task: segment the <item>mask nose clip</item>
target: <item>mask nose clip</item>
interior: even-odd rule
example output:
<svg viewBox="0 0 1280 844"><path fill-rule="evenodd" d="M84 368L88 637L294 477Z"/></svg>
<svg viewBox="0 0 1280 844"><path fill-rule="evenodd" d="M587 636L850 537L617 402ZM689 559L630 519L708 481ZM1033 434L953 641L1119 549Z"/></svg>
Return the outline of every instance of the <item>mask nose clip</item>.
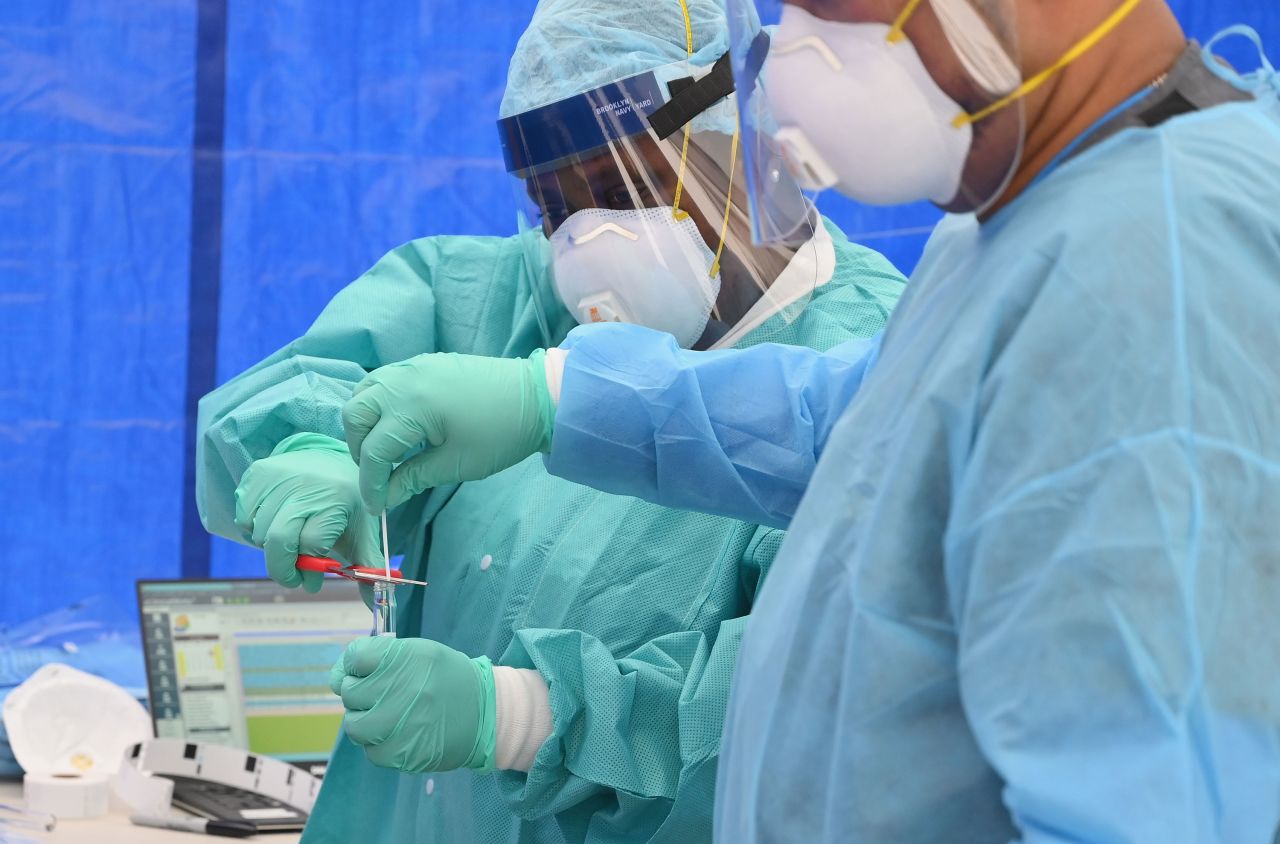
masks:
<svg viewBox="0 0 1280 844"><path fill-rule="evenodd" d="M604 222L585 234L571 237L572 245L579 246L587 243L606 233L613 233L632 241L639 241L639 235L613 222Z"/></svg>

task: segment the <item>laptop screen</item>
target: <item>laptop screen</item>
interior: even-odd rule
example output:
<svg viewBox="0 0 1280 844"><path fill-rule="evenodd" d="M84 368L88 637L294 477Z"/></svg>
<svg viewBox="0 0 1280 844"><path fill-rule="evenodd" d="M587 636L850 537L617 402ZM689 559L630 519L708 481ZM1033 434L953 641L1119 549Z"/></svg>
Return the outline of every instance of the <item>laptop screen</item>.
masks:
<svg viewBox="0 0 1280 844"><path fill-rule="evenodd" d="M228 745L299 764L327 759L339 730L343 708L327 684L330 668L351 640L370 632L370 613L361 600L355 582L328 578L321 593L309 594L300 589L286 589L265 578L200 581L138 581L138 595L152 715L157 736Z"/></svg>

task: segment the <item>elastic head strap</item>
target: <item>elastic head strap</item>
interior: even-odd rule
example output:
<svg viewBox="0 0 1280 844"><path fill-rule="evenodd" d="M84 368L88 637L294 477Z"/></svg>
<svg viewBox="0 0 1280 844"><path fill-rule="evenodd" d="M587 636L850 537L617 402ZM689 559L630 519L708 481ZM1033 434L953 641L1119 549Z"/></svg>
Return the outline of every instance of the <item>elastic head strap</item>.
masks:
<svg viewBox="0 0 1280 844"><path fill-rule="evenodd" d="M683 141L679 171L673 201L673 216L677 221L686 219L689 215L680 208L684 179L686 170L688 149L691 134L686 130ZM679 0L683 15L686 34L686 47L688 59L693 57L693 37L691 20L686 0Z"/></svg>
<svg viewBox="0 0 1280 844"><path fill-rule="evenodd" d="M1143 0L1125 0L1115 11L1081 40L1069 49L1054 63L1023 83L1009 94L971 115L963 112L952 121L952 126L958 129L977 122L1004 108L1038 89L1053 76L1091 49L1120 24L1137 6Z"/></svg>
<svg viewBox="0 0 1280 844"><path fill-rule="evenodd" d="M659 140L664 140L721 100L734 93L735 87L730 55L727 51L714 64L708 73L695 81L691 77L673 80L668 84L671 95L670 100L647 116L648 124Z"/></svg>
<svg viewBox="0 0 1280 844"><path fill-rule="evenodd" d="M733 79L729 53L725 53L713 66L707 85L700 87L696 83L675 96L663 109L673 106L681 108L680 102L687 102L694 106L701 105L688 119L703 111L712 104L733 91ZM739 129L735 126L732 145L725 209L714 260L709 274L713 279L720 272L720 261L725 244L732 205L732 192L739 140ZM686 119L679 124L685 126L679 169L673 200L673 218L679 221L689 218L689 214L680 208L691 133ZM687 57L691 59L694 53L694 46L691 20L686 0L679 0L685 24ZM664 127L666 133L658 136L663 139L673 133L674 128ZM724 88L726 78L728 89L716 95L719 90ZM667 117L674 116L672 111L668 110Z"/></svg>
<svg viewBox="0 0 1280 844"><path fill-rule="evenodd" d="M1116 10L1082 39L1065 52L1057 61L1020 85L1010 93L973 114L962 112L954 118L951 125L957 129L978 122L1035 91L1060 71L1095 46L1133 11L1142 0L1125 0ZM889 43L895 44L905 40L904 26L924 0L909 0L892 24L886 38Z"/></svg>
<svg viewBox="0 0 1280 844"><path fill-rule="evenodd" d="M720 273L720 262L726 240L732 207L732 193L740 135L740 127L735 126L732 144L726 204L719 236L719 240L712 267L709 273L710 277L714 278Z"/></svg>
<svg viewBox="0 0 1280 844"><path fill-rule="evenodd" d="M901 41L905 38L904 28L906 23L914 13L923 0L909 0L909 1L891 25L887 38L890 43L897 43Z"/></svg>

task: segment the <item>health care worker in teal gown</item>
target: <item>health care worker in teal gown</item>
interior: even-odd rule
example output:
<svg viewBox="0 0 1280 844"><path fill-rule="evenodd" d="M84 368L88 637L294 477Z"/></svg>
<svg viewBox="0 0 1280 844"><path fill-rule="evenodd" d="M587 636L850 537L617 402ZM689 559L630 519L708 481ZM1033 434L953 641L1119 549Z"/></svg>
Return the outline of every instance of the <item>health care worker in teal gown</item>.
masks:
<svg viewBox="0 0 1280 844"><path fill-rule="evenodd" d="M928 198L959 213L941 222L881 340L862 358L856 344L823 354L774 346L694 353L637 326L581 327L543 361L453 361L468 389L399 399L399 374L378 372L347 406L348 436L373 506L486 464L494 468L542 449L552 473L656 501L790 528L746 629L726 725L716 807L716 836L724 842L1272 842L1280 820L1280 434L1280 81L1270 63L1244 76L1187 39L1162 0L817 2L785 6L758 84L762 42L739 22L754 12L745 0L730 8L735 73L759 221L769 222L768 176L787 158L807 180L880 205ZM422 440L398 420L418 420L452 465L416 457L387 472L391 436L412 447ZM509 379L551 399L544 416L516 417ZM464 424L477 411L511 420L501 435ZM429 358L413 374L426 382L445 367Z"/></svg>
<svg viewBox="0 0 1280 844"><path fill-rule="evenodd" d="M745 346L766 340L825 348L879 331L903 288L903 279L884 259L821 223L793 185L793 224L807 233L800 245L752 246L728 59L723 7L706 1L688 3L688 28L681 0L640 5L599 0L555 0L541 3L512 60L500 127L518 204L534 226L515 238L433 237L397 248L335 298L304 336L203 399L201 406L200 505L210 531L264 547L273 578L317 589L293 567L298 551L380 566L378 523L361 506L355 465L343 440L342 407L369 371L428 352L524 356L561 341L577 321L624 319L659 328L683 346ZM408 577L430 581L426 589L400 589L399 635L423 638L357 641L338 664L332 684L350 710L304 841L708 841L720 732L738 643L751 603L783 534L775 528L670 510L552 478L535 456L487 480L435 489L389 511L391 545Z"/></svg>

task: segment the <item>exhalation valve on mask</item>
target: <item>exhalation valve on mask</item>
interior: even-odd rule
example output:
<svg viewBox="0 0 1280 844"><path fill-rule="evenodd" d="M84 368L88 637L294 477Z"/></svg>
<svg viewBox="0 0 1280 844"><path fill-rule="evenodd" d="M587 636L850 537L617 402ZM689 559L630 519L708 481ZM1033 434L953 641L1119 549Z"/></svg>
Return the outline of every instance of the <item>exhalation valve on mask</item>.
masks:
<svg viewBox="0 0 1280 844"><path fill-rule="evenodd" d="M550 236L554 284L563 303L581 324L596 322L628 322L671 333L682 348L691 348L703 334L720 290L720 278L710 276L715 257L688 214L677 216L672 205L624 210L593 208L576 211Z"/></svg>

